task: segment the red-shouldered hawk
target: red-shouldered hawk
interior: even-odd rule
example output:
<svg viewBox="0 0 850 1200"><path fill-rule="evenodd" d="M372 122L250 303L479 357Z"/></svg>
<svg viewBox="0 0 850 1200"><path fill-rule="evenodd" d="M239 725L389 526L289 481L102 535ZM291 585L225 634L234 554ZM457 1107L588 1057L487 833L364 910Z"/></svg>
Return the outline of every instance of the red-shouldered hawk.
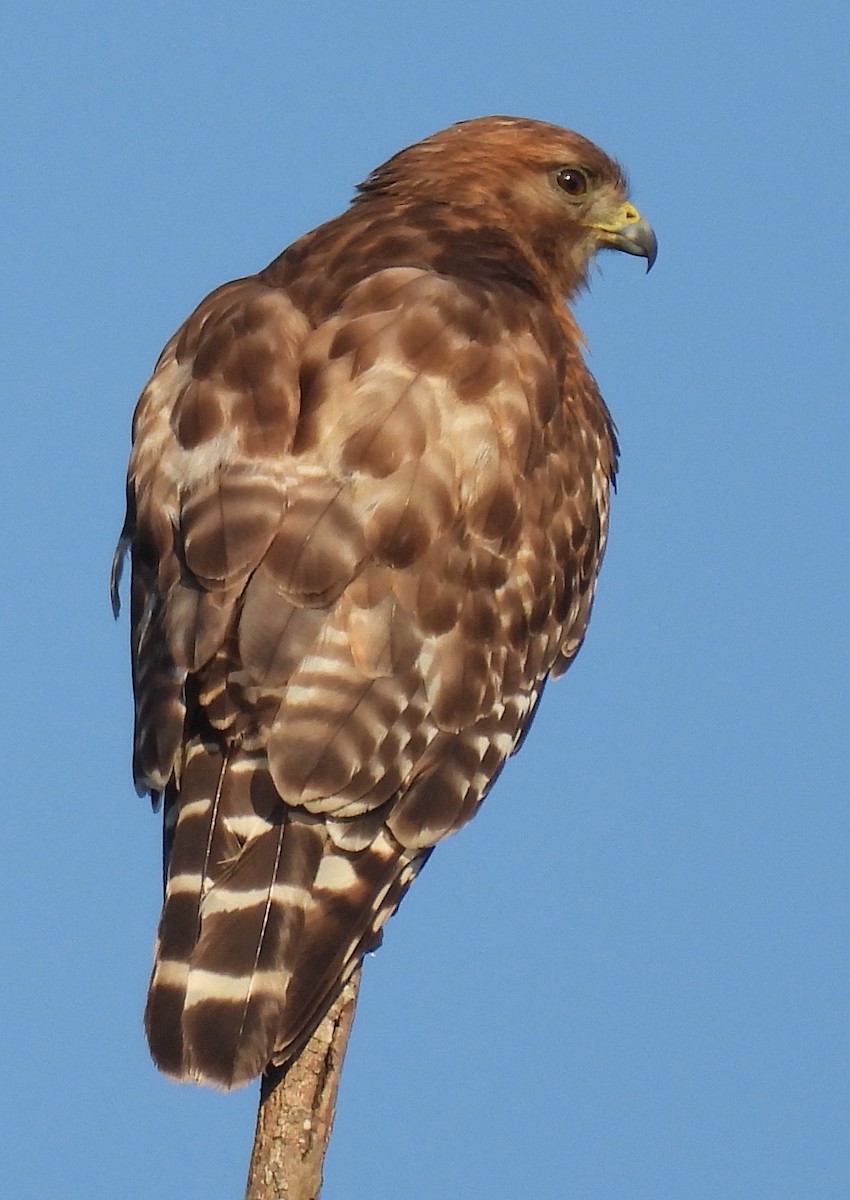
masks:
<svg viewBox="0 0 850 1200"><path fill-rule="evenodd" d="M600 149L573 132L526 119L495 117L463 122L397 154L366 180L348 211L297 241L259 274L226 284L207 297L164 349L135 411L124 526L112 584L115 598L123 550L132 552L131 643L136 713L134 767L138 789L164 801L166 892L145 1019L156 1065L172 1076L230 1089L297 1054L437 843L469 820L527 728L547 678L565 671L584 639L605 539L617 448L612 421L581 355L582 337L565 302L585 283L591 257L602 246L655 260L655 235L626 197L625 175Z"/></svg>

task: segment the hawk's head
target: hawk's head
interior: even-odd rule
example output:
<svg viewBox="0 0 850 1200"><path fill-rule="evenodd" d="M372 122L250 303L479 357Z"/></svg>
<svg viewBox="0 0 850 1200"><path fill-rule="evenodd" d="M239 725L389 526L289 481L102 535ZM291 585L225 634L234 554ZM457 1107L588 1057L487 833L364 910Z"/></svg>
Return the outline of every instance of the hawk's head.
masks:
<svg viewBox="0 0 850 1200"><path fill-rule="evenodd" d="M600 248L614 249L645 257L650 269L656 257L656 240L652 229L629 200L626 176L618 164L583 136L554 125L527 119L495 116L464 121L400 152L372 173L359 190L363 198L390 196L403 208L421 204L438 205L459 228L472 223L504 231L532 253L563 295L571 295L584 283L591 258Z"/></svg>

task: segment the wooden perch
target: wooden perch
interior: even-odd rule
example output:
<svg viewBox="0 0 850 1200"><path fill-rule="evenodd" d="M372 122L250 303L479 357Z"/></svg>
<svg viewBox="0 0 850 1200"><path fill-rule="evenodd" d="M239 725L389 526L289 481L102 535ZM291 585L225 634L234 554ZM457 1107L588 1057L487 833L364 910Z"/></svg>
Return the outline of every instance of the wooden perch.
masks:
<svg viewBox="0 0 850 1200"><path fill-rule="evenodd" d="M298 1057L284 1068L270 1067L262 1079L256 1132L249 1170L245 1200L317 1200L321 1191L323 1163L332 1128L341 1070L353 1020L360 977L359 968L346 985Z"/></svg>

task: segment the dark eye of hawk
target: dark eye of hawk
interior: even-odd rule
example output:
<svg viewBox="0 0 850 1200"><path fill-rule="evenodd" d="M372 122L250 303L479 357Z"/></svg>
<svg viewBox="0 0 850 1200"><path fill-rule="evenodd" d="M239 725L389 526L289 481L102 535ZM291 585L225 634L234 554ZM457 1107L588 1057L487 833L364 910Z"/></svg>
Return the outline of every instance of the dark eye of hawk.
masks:
<svg viewBox="0 0 850 1200"><path fill-rule="evenodd" d="M588 179L585 172L575 167L564 167L557 173L556 180L559 187L571 197L580 197L588 191Z"/></svg>

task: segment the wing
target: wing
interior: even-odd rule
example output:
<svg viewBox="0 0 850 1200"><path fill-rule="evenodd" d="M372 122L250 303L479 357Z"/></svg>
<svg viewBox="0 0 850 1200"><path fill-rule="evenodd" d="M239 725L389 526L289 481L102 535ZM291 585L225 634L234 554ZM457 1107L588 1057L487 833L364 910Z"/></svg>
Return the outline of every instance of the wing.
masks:
<svg viewBox="0 0 850 1200"><path fill-rule="evenodd" d="M165 901L146 1016L153 1057L166 1072L231 1088L296 1052L380 930L435 843L470 819L530 717L546 676L569 662L584 635L604 536L611 457L600 421L584 419L599 403L591 379L567 360L557 319L534 300L410 268L380 271L354 287L337 313L313 329L283 291L250 279L214 292L166 348L136 411L126 536L132 547L132 640L137 717L134 767L140 788L165 795L169 855Z"/></svg>

